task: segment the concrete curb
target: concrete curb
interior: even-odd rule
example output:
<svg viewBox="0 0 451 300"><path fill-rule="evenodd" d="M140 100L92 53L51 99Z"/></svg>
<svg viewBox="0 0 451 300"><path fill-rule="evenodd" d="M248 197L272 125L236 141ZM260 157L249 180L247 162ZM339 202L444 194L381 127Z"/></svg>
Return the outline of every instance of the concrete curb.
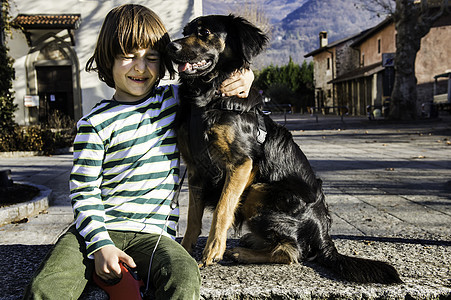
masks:
<svg viewBox="0 0 451 300"><path fill-rule="evenodd" d="M0 208L0 226L14 222L17 222L26 218L29 218L34 216L45 210L49 207L49 200L52 194L52 190L44 186L27 183L27 185L33 186L39 188L40 194L30 201L7 206Z"/></svg>
<svg viewBox="0 0 451 300"><path fill-rule="evenodd" d="M0 158L17 158L24 157L39 156L41 152L37 151L12 151L10 152L0 152Z"/></svg>
<svg viewBox="0 0 451 300"><path fill-rule="evenodd" d="M41 156L45 156L42 151L13 151L9 152L0 152L0 158L17 158L24 157ZM73 153L73 148L72 146L70 147L61 148L55 149L55 150L52 154L52 155L56 155Z"/></svg>

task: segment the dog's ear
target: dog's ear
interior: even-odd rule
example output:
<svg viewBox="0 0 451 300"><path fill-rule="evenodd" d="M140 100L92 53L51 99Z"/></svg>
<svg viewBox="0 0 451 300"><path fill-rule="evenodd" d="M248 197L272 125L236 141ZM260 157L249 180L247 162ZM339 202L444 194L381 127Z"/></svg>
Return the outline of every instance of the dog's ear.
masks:
<svg viewBox="0 0 451 300"><path fill-rule="evenodd" d="M239 46L242 56L247 64L251 63L252 58L259 54L263 50L266 45L268 41L268 37L258 28L245 19L237 16L229 15L232 21L234 29L234 34L238 36L238 39L240 44Z"/></svg>

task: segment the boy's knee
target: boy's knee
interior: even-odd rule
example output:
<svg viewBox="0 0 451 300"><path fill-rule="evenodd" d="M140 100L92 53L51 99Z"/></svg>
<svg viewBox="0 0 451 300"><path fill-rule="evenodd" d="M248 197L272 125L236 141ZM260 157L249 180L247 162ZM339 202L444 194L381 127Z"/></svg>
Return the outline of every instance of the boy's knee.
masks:
<svg viewBox="0 0 451 300"><path fill-rule="evenodd" d="M35 277L30 283L27 287L23 299L36 299L34 300L43 299L51 299L52 295L52 288L53 284L48 282L45 278L41 280L41 278L39 277Z"/></svg>
<svg viewBox="0 0 451 300"><path fill-rule="evenodd" d="M27 286L23 299L78 299L83 291L86 284L86 280L80 280L78 281L73 278L70 280L58 280L62 276L39 276L33 278L32 282Z"/></svg>
<svg viewBox="0 0 451 300"><path fill-rule="evenodd" d="M178 260L172 263L170 267L165 269L166 276L172 277L174 281L178 282L180 284L191 284L200 285L200 274L198 266L194 259L184 259L182 260Z"/></svg>
<svg viewBox="0 0 451 300"><path fill-rule="evenodd" d="M164 266L160 270L159 278L156 283L156 294L161 296L163 298L165 297L181 299L199 299L199 291L201 282L199 269L195 260L191 258L192 259L178 259L174 261L169 265Z"/></svg>

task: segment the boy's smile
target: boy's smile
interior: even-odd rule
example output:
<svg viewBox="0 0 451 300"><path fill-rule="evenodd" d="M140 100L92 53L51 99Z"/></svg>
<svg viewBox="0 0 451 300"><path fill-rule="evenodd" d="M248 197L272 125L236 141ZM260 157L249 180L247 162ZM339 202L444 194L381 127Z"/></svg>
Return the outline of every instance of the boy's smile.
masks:
<svg viewBox="0 0 451 300"><path fill-rule="evenodd" d="M117 101L128 102L136 101L141 99L149 93L158 79L160 63L160 56L158 52L150 48L139 49L130 53L116 57L113 66L113 77L116 91L114 97Z"/></svg>

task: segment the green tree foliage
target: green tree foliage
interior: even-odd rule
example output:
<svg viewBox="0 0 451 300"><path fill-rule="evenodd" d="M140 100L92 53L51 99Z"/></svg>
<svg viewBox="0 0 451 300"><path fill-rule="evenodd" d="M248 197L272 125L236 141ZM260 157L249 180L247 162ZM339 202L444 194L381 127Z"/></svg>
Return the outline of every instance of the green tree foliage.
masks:
<svg viewBox="0 0 451 300"><path fill-rule="evenodd" d="M15 72L13 66L13 60L8 55L8 49L5 43L4 38L5 30L9 30L9 6L8 1L2 0L0 20L0 79L0 132L7 134L13 132L16 125L14 121L14 112L17 108L17 106L14 102L14 93L12 90L12 82L15 78Z"/></svg>
<svg viewBox="0 0 451 300"><path fill-rule="evenodd" d="M313 72L313 63L304 61L302 65L295 64L290 56L289 64L280 67L271 65L256 73L256 78L254 82L255 86L264 92L266 96L270 97L272 102L279 104L290 104L297 110L306 108L313 105L314 97Z"/></svg>
<svg viewBox="0 0 451 300"><path fill-rule="evenodd" d="M14 70L12 66L12 59L8 57L7 52L7 48L4 46L0 46L0 78L3 78L0 81L0 131L6 131L11 132L14 128L16 126L14 120L14 112L17 108L17 104L14 104L14 94L11 90L12 86L12 81L14 78L15 74Z"/></svg>

